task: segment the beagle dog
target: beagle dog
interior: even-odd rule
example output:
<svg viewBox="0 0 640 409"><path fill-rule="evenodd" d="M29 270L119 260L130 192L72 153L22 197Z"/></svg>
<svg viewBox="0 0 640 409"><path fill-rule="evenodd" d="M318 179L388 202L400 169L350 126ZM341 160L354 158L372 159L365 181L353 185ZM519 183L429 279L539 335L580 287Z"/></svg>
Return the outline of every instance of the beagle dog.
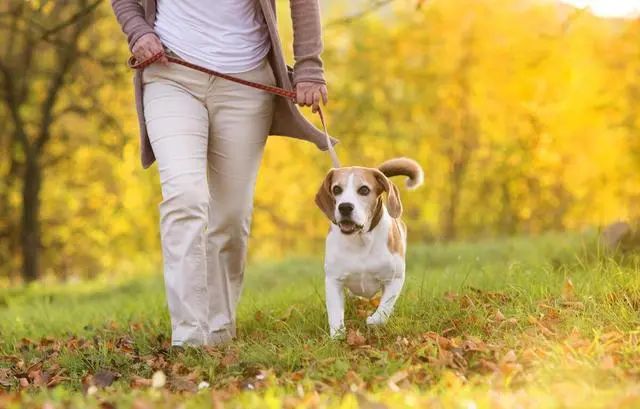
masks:
<svg viewBox="0 0 640 409"><path fill-rule="evenodd" d="M401 220L402 206L398 189L388 178L394 176L403 175L408 177L406 185L410 189L416 188L423 183L423 171L419 164L409 158L395 158L385 162L377 168L345 167L331 169L326 176L315 197L315 202L332 223L326 240L325 267L326 304L331 338L344 335L344 287L348 288L352 294L370 299L381 289L382 293L378 309L365 320L370 325L381 325L389 318L403 286L405 274L406 226Z"/></svg>

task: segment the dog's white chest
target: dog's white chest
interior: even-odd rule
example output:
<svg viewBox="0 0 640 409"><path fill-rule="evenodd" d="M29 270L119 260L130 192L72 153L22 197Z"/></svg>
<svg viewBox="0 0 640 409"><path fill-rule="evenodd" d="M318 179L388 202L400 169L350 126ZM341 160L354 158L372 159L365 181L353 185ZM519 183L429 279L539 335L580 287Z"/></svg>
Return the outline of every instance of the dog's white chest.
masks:
<svg viewBox="0 0 640 409"><path fill-rule="evenodd" d="M327 241L327 252L325 262L325 267L327 275L342 282L344 287L348 288L355 295L370 298L383 288L386 283L395 278L404 274L404 260L400 255L391 253L384 239L386 235L384 226L379 233L366 238L367 242L356 240L352 237L346 238L337 232L330 234Z"/></svg>

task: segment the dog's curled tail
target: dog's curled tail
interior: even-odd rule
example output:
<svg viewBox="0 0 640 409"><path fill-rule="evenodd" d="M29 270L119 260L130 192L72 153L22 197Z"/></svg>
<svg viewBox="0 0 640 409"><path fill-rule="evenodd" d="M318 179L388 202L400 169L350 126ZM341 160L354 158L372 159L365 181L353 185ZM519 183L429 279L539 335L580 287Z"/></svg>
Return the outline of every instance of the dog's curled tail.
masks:
<svg viewBox="0 0 640 409"><path fill-rule="evenodd" d="M390 177L403 175L408 177L406 184L407 188L414 189L418 187L423 183L424 175L421 166L415 161L408 158L402 157L388 160L382 163L378 168L385 176Z"/></svg>

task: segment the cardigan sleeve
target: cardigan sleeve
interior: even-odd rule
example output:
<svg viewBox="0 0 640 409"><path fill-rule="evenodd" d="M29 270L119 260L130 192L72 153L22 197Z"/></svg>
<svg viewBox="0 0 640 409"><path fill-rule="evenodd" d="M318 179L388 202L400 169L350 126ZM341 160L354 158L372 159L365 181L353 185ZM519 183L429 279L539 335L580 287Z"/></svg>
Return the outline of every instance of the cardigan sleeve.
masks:
<svg viewBox="0 0 640 409"><path fill-rule="evenodd" d="M302 81L320 83L325 83L323 65L320 55L323 49L321 22L318 0L290 0L290 4L294 38L293 45L295 62L293 74L293 83L294 85Z"/></svg>
<svg viewBox="0 0 640 409"><path fill-rule="evenodd" d="M145 20L143 8L137 0L111 0L111 5L123 32L126 34L130 51L138 39L144 35L150 33L154 33L153 27L150 26Z"/></svg>

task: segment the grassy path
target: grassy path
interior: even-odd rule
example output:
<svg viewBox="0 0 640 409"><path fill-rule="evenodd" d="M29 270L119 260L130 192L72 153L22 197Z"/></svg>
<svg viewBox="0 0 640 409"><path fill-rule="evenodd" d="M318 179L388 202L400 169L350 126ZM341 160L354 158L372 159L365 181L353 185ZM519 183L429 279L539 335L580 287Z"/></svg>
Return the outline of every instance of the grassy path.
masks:
<svg viewBox="0 0 640 409"><path fill-rule="evenodd" d="M63 285L38 284L29 288L0 290L0 407L42 406L57 407L175 407L178 402L187 401L187 407L464 407L640 407L640 278L637 260L612 260L602 256L589 241L572 235L549 235L531 239L517 238L471 244L412 246L407 283L392 322L382 329L367 329L363 320L374 306L365 301L350 301L347 311L348 338L344 341L329 341L325 317L321 259L300 259L251 266L239 313L239 340L226 347L177 351L168 349L169 326L160 274Z"/></svg>

